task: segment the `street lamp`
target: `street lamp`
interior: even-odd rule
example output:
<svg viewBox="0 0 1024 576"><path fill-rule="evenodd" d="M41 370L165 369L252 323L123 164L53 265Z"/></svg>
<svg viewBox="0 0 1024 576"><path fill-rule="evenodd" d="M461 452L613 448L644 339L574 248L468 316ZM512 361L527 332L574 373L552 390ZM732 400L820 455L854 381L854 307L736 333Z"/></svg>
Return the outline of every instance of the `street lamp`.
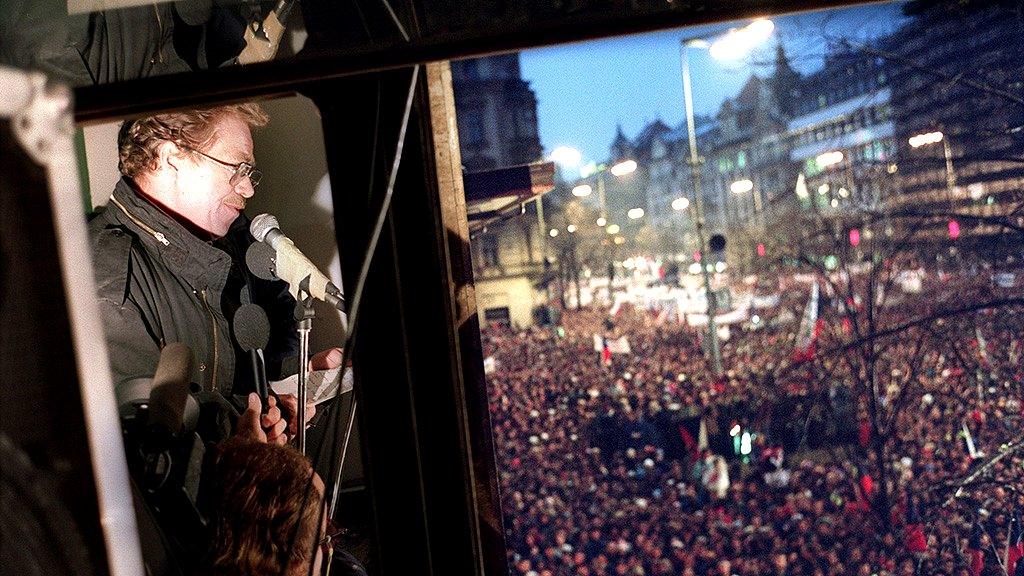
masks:
<svg viewBox="0 0 1024 576"><path fill-rule="evenodd" d="M587 184L581 184L572 188L571 192L573 196L580 197L585 197L589 196L592 192L592 187Z"/></svg>
<svg viewBox="0 0 1024 576"><path fill-rule="evenodd" d="M643 217L645 213L642 208L631 208L627 213L627 218L635 220Z"/></svg>
<svg viewBox="0 0 1024 576"><path fill-rule="evenodd" d="M754 189L754 183L749 179L744 179L730 183L730 190L731 192L738 195L747 193ZM754 208L760 219L762 210L762 203L763 202L760 189L759 189L753 194Z"/></svg>
<svg viewBox="0 0 1024 576"><path fill-rule="evenodd" d="M637 163L633 160L624 160L612 166L609 170L613 175L618 177L630 174L637 169Z"/></svg>
<svg viewBox="0 0 1024 576"><path fill-rule="evenodd" d="M701 38L683 39L681 46L682 77L689 149L689 159L694 195L694 219L702 258L707 255L707 246L704 232L703 195L700 171L704 160L697 154L689 61L687 48L699 48L708 49L711 57L718 60L735 59L747 53L758 44L768 38L774 28L774 24L769 20L757 20L739 30L732 30L723 37L711 43ZM715 320L717 304L711 288L710 274L706 267L701 266L707 302L708 333L715 375L719 377L722 373L721 355Z"/></svg>
<svg viewBox="0 0 1024 576"><path fill-rule="evenodd" d="M838 164L844 160L844 154L840 151L832 151L823 153L817 156L815 161L818 167L822 169Z"/></svg>
<svg viewBox="0 0 1024 576"><path fill-rule="evenodd" d="M686 210L688 208L690 203L688 198L682 197L673 200L671 204L672 209L679 211Z"/></svg>
<svg viewBox="0 0 1024 576"><path fill-rule="evenodd" d="M730 191L735 194L742 194L751 191L753 188L753 181L747 179L736 181L731 183L730 187Z"/></svg>
<svg viewBox="0 0 1024 576"><path fill-rule="evenodd" d="M956 184L955 174L953 168L951 149L948 140L942 132L937 131L928 133L915 135L909 138L908 143L915 149L920 147L942 142L945 162L947 189L951 201Z"/></svg>

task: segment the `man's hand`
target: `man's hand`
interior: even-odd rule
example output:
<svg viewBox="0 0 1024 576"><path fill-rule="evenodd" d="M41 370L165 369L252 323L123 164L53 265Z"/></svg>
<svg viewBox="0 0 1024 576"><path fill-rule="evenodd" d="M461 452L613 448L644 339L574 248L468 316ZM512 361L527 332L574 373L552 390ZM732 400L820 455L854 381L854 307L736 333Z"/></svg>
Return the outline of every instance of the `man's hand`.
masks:
<svg viewBox="0 0 1024 576"><path fill-rule="evenodd" d="M330 348L313 355L310 359L309 364L311 370L330 370L338 367L342 365L343 357L342 349L338 348Z"/></svg>
<svg viewBox="0 0 1024 576"><path fill-rule="evenodd" d="M267 397L267 403L268 407L266 413L261 416L260 421L260 425L265 433L267 442L282 445L287 444L288 438L285 434L285 430L288 425L288 421L283 418L281 410L278 406L278 399L272 395ZM281 396L282 404L287 396ZM293 400L295 396L290 396ZM291 416L290 420L295 420Z"/></svg>
<svg viewBox="0 0 1024 576"><path fill-rule="evenodd" d="M270 395L267 400L268 407L266 413L262 414L262 404L259 397L256 393L251 393L248 397L248 406L239 419L235 435L260 442L284 445L297 430L294 424L289 425L289 421L295 422L294 416L297 406L296 398L292 395L285 395L280 397L281 404L289 415L289 420L285 420L282 416L282 411L278 404L278 399ZM307 404L307 421L315 412L315 407ZM286 426L289 432L286 435Z"/></svg>
<svg viewBox="0 0 1024 576"><path fill-rule="evenodd" d="M246 409L239 418L236 428L235 435L244 438L264 443L268 441L266 432L260 426L260 416L262 404L257 393L250 393L248 397L248 404Z"/></svg>
<svg viewBox="0 0 1024 576"><path fill-rule="evenodd" d="M287 415L288 426L287 431L289 438L293 437L298 433L297 420L297 416L298 404L296 396L289 394L279 396L281 405ZM305 418L307 425L316 412L315 405L311 403L307 403L305 409Z"/></svg>

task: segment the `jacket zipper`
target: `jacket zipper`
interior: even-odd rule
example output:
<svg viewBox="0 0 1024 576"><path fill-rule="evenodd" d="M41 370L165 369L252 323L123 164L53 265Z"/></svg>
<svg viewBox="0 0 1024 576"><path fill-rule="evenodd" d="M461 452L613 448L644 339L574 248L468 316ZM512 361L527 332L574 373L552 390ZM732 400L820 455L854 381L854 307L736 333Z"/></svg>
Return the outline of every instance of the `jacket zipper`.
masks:
<svg viewBox="0 0 1024 576"><path fill-rule="evenodd" d="M153 7L158 27L159 35L158 42L157 59L159 63L163 64L163 46L164 42L163 35L164 35L161 17L160 16L159 7L153 3Z"/></svg>
<svg viewBox="0 0 1024 576"><path fill-rule="evenodd" d="M163 233L156 231L141 221L129 212L126 207L119 202L114 196L110 196L110 201L116 205L124 214L138 226L151 235L159 242L165 246L169 246L169 241Z"/></svg>
<svg viewBox="0 0 1024 576"><path fill-rule="evenodd" d="M201 299L210 318L213 336L213 363L211 381L211 386L213 391L217 391L217 376L219 359L218 344L218 333L216 321L214 314L208 302L206 294L206 288L203 288L200 292Z"/></svg>

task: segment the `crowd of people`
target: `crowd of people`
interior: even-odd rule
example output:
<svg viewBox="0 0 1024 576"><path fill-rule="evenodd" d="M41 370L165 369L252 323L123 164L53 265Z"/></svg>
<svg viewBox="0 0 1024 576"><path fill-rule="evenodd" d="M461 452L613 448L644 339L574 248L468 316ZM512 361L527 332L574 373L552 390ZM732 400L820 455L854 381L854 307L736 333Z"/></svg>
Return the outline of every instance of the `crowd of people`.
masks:
<svg viewBox="0 0 1024 576"><path fill-rule="evenodd" d="M564 311L561 329L490 326L483 331L485 354L496 361L488 385L510 565L515 576L584 575L852 575L896 574L1003 575L1009 518L1024 501L1024 457L1016 451L990 464L1022 431L1022 372L1018 364L1020 310L1014 309L909 327L877 340L874 356L865 356L863 346L843 347L862 333L854 301L847 309L834 297L823 309L816 357L798 366L791 359L797 325L772 323L770 310L760 329L734 330L722 349L725 375L715 378L702 351L700 331L675 324L659 324L654 313L625 306L610 320L605 310ZM712 454L683 427L655 423L681 423L696 416L710 437L750 430L750 450ZM892 325L932 310L934 298L911 297L884 311ZM594 350L594 333L609 339L627 336L631 353L606 356ZM796 398L803 416L780 409ZM791 302L798 316L806 295ZM608 422L615 422L613 442L608 441ZM835 398L849 398L846 413ZM842 419L852 420L844 436Z"/></svg>

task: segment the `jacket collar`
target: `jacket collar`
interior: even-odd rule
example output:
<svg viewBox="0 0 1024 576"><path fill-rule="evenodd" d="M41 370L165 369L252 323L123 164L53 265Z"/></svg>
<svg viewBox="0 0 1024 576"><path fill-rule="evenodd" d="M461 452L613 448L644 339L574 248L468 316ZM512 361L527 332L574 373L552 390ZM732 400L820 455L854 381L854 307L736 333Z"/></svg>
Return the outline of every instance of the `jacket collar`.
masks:
<svg viewBox="0 0 1024 576"><path fill-rule="evenodd" d="M208 288L219 292L225 284L232 261L228 254L212 245L212 241L201 239L177 220L136 191L125 177L116 183L108 210L117 214L118 220L135 229L142 241L150 251L157 253L175 272L182 275L196 290Z"/></svg>

